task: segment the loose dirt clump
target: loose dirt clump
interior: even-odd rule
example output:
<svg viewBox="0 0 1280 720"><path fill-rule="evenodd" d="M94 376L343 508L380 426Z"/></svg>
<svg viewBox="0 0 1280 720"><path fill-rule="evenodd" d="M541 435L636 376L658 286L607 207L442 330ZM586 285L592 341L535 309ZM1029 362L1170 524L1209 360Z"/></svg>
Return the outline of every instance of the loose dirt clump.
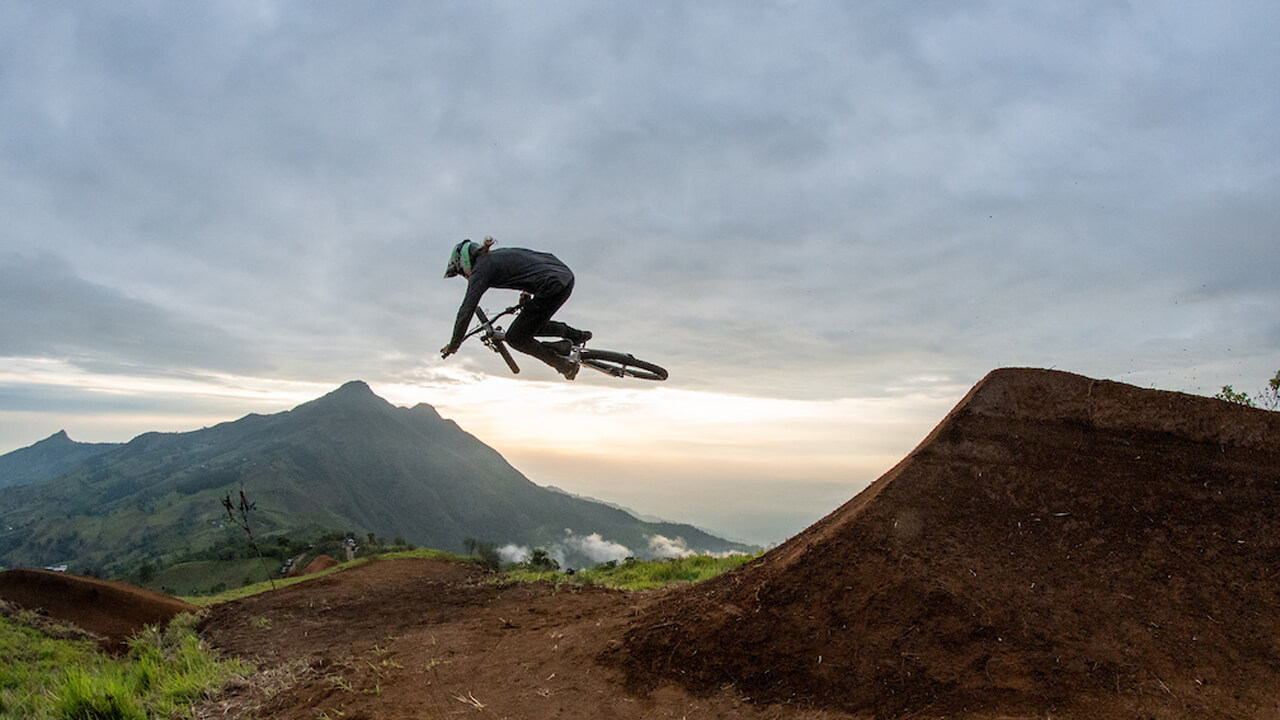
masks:
<svg viewBox="0 0 1280 720"><path fill-rule="evenodd" d="M887 718L1002 715L1070 717L1245 718L1280 715L1280 519L1280 415L1182 394L1141 389L1060 372L998 370L979 383L911 455L840 509L750 566L656 600L627 625L618 648L604 657L626 669L631 689L639 692L671 681L699 693L731 685L757 702L798 704Z"/></svg>
<svg viewBox="0 0 1280 720"><path fill-rule="evenodd" d="M68 623L101 637L104 649L115 651L124 649L126 640L147 625L157 624L166 625L175 615L196 610L194 606L174 598L142 589L120 582L100 580L44 570L22 568L0 572L0 598L22 607Z"/></svg>

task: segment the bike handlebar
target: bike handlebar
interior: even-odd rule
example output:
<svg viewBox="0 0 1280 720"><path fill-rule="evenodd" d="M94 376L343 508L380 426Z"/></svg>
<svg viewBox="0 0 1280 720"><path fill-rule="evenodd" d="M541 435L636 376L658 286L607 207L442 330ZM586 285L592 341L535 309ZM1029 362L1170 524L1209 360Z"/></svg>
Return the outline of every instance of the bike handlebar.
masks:
<svg viewBox="0 0 1280 720"><path fill-rule="evenodd" d="M491 318L486 317L482 309L477 308L476 315L481 321L479 325L468 332L463 338L464 341L479 333L492 329L492 323L502 317L513 314L520 309L520 305L514 305L504 310Z"/></svg>

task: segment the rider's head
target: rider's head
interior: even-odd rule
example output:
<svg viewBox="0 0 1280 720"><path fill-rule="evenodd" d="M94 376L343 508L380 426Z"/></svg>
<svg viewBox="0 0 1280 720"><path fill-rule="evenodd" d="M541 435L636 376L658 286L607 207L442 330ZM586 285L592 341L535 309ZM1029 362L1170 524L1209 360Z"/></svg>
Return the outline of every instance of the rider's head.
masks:
<svg viewBox="0 0 1280 720"><path fill-rule="evenodd" d="M457 244L452 251L444 277L449 278L461 274L470 278L473 265L479 257L487 253L495 241L492 237L486 237L483 244L478 244L466 239Z"/></svg>
<svg viewBox="0 0 1280 720"><path fill-rule="evenodd" d="M473 257L479 246L468 239L464 239L452 249L444 278L450 278L460 274L469 277L471 273Z"/></svg>

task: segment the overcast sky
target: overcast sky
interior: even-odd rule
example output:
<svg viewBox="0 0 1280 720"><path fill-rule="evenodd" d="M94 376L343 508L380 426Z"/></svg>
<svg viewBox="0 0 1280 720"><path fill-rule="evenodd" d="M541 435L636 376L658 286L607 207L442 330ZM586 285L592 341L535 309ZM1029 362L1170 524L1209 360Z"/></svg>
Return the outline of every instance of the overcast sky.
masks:
<svg viewBox="0 0 1280 720"><path fill-rule="evenodd" d="M125 441L145 430L183 431L257 412L276 412L359 378L395 404L429 403L501 452L532 479L756 542L781 541L846 500L907 453L985 373L1000 366L1052 367L1138 385L1213 395L1224 383L1255 392L1280 368L1280 10L1277 2L366 2L48 3L7 0L0 15L0 453L28 445L64 428L78 441ZM669 367L672 379L658 387L585 376L569 385L528 357L518 378L478 343L440 360L465 283L441 278L449 250L461 237L552 251L575 270L578 287L559 317L595 332L594 346L629 351ZM483 304L497 310L512 298L495 293Z"/></svg>

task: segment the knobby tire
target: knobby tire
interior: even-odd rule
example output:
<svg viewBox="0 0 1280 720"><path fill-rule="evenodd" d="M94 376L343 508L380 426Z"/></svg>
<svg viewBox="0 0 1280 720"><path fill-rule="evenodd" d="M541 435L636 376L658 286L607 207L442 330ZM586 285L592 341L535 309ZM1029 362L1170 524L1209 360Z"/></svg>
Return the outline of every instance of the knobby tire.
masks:
<svg viewBox="0 0 1280 720"><path fill-rule="evenodd" d="M666 380L668 376L667 370L655 364L640 360L629 354L605 350L583 349L580 355L581 364L616 377L631 377L644 380L661 381Z"/></svg>

